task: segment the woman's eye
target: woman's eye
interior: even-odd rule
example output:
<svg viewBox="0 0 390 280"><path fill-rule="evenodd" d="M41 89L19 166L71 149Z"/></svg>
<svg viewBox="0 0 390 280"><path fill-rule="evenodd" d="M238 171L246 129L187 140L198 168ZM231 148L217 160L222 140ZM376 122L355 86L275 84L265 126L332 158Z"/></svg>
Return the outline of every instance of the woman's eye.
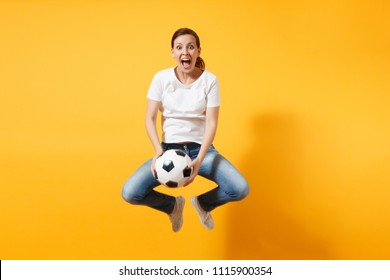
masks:
<svg viewBox="0 0 390 280"><path fill-rule="evenodd" d="M195 46L191 45L190 44L189 49L193 50L191 49L194 49L194 47Z"/></svg>

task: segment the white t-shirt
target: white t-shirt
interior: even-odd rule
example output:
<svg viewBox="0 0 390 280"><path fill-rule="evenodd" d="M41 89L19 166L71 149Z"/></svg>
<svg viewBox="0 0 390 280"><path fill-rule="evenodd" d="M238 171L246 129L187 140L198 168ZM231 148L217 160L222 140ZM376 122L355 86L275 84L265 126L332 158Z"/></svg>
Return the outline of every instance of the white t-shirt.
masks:
<svg viewBox="0 0 390 280"><path fill-rule="evenodd" d="M147 98L156 101L161 102L160 110L162 113L162 131L163 129L162 141L167 143L194 142L201 144L204 136L205 127L206 111L207 107L218 107L220 104L220 94L219 83L217 77L205 69L200 77L190 85L185 85L180 82L175 74L174 67L157 72L154 76L148 91Z"/></svg>

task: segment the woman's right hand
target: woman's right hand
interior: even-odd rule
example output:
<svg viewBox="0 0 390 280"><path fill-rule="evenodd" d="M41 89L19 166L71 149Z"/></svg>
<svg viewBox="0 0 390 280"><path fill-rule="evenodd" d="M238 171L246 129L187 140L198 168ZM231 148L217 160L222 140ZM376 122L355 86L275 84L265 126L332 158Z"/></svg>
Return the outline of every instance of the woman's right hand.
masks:
<svg viewBox="0 0 390 280"><path fill-rule="evenodd" d="M154 178L157 178L157 176L155 168L155 164L157 159L158 158L163 154L163 150L161 150L157 152L156 153L152 160L151 167L150 167Z"/></svg>

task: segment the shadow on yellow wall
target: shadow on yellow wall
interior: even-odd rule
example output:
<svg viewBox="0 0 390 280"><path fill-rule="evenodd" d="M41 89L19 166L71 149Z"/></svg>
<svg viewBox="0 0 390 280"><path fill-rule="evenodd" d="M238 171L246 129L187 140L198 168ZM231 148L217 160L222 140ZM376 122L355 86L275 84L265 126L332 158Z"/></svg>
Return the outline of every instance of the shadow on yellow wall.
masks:
<svg viewBox="0 0 390 280"><path fill-rule="evenodd" d="M300 167L305 159L302 154L301 125L295 117L286 113L271 113L257 115L253 121L254 142L248 152L243 158L243 162L240 167L249 182L251 189L250 194L244 203L230 206L230 221L227 231L229 235L226 248L226 258L231 259L328 259L332 257L327 247L327 241L309 230L294 214L296 210L295 199L300 194L302 186L301 181Z"/></svg>

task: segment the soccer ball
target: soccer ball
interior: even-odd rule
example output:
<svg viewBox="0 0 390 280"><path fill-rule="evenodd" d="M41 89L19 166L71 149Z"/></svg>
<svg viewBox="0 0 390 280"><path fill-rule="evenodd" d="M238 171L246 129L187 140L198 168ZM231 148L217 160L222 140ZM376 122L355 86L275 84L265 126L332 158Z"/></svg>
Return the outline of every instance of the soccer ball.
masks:
<svg viewBox="0 0 390 280"><path fill-rule="evenodd" d="M155 164L155 168L157 175L157 180L162 184L168 187L173 188L179 187L183 186L184 182L187 178L191 176L193 170L192 168L188 168L188 164L191 162L191 158L183 151L174 149L171 149L166 151L157 159Z"/></svg>

